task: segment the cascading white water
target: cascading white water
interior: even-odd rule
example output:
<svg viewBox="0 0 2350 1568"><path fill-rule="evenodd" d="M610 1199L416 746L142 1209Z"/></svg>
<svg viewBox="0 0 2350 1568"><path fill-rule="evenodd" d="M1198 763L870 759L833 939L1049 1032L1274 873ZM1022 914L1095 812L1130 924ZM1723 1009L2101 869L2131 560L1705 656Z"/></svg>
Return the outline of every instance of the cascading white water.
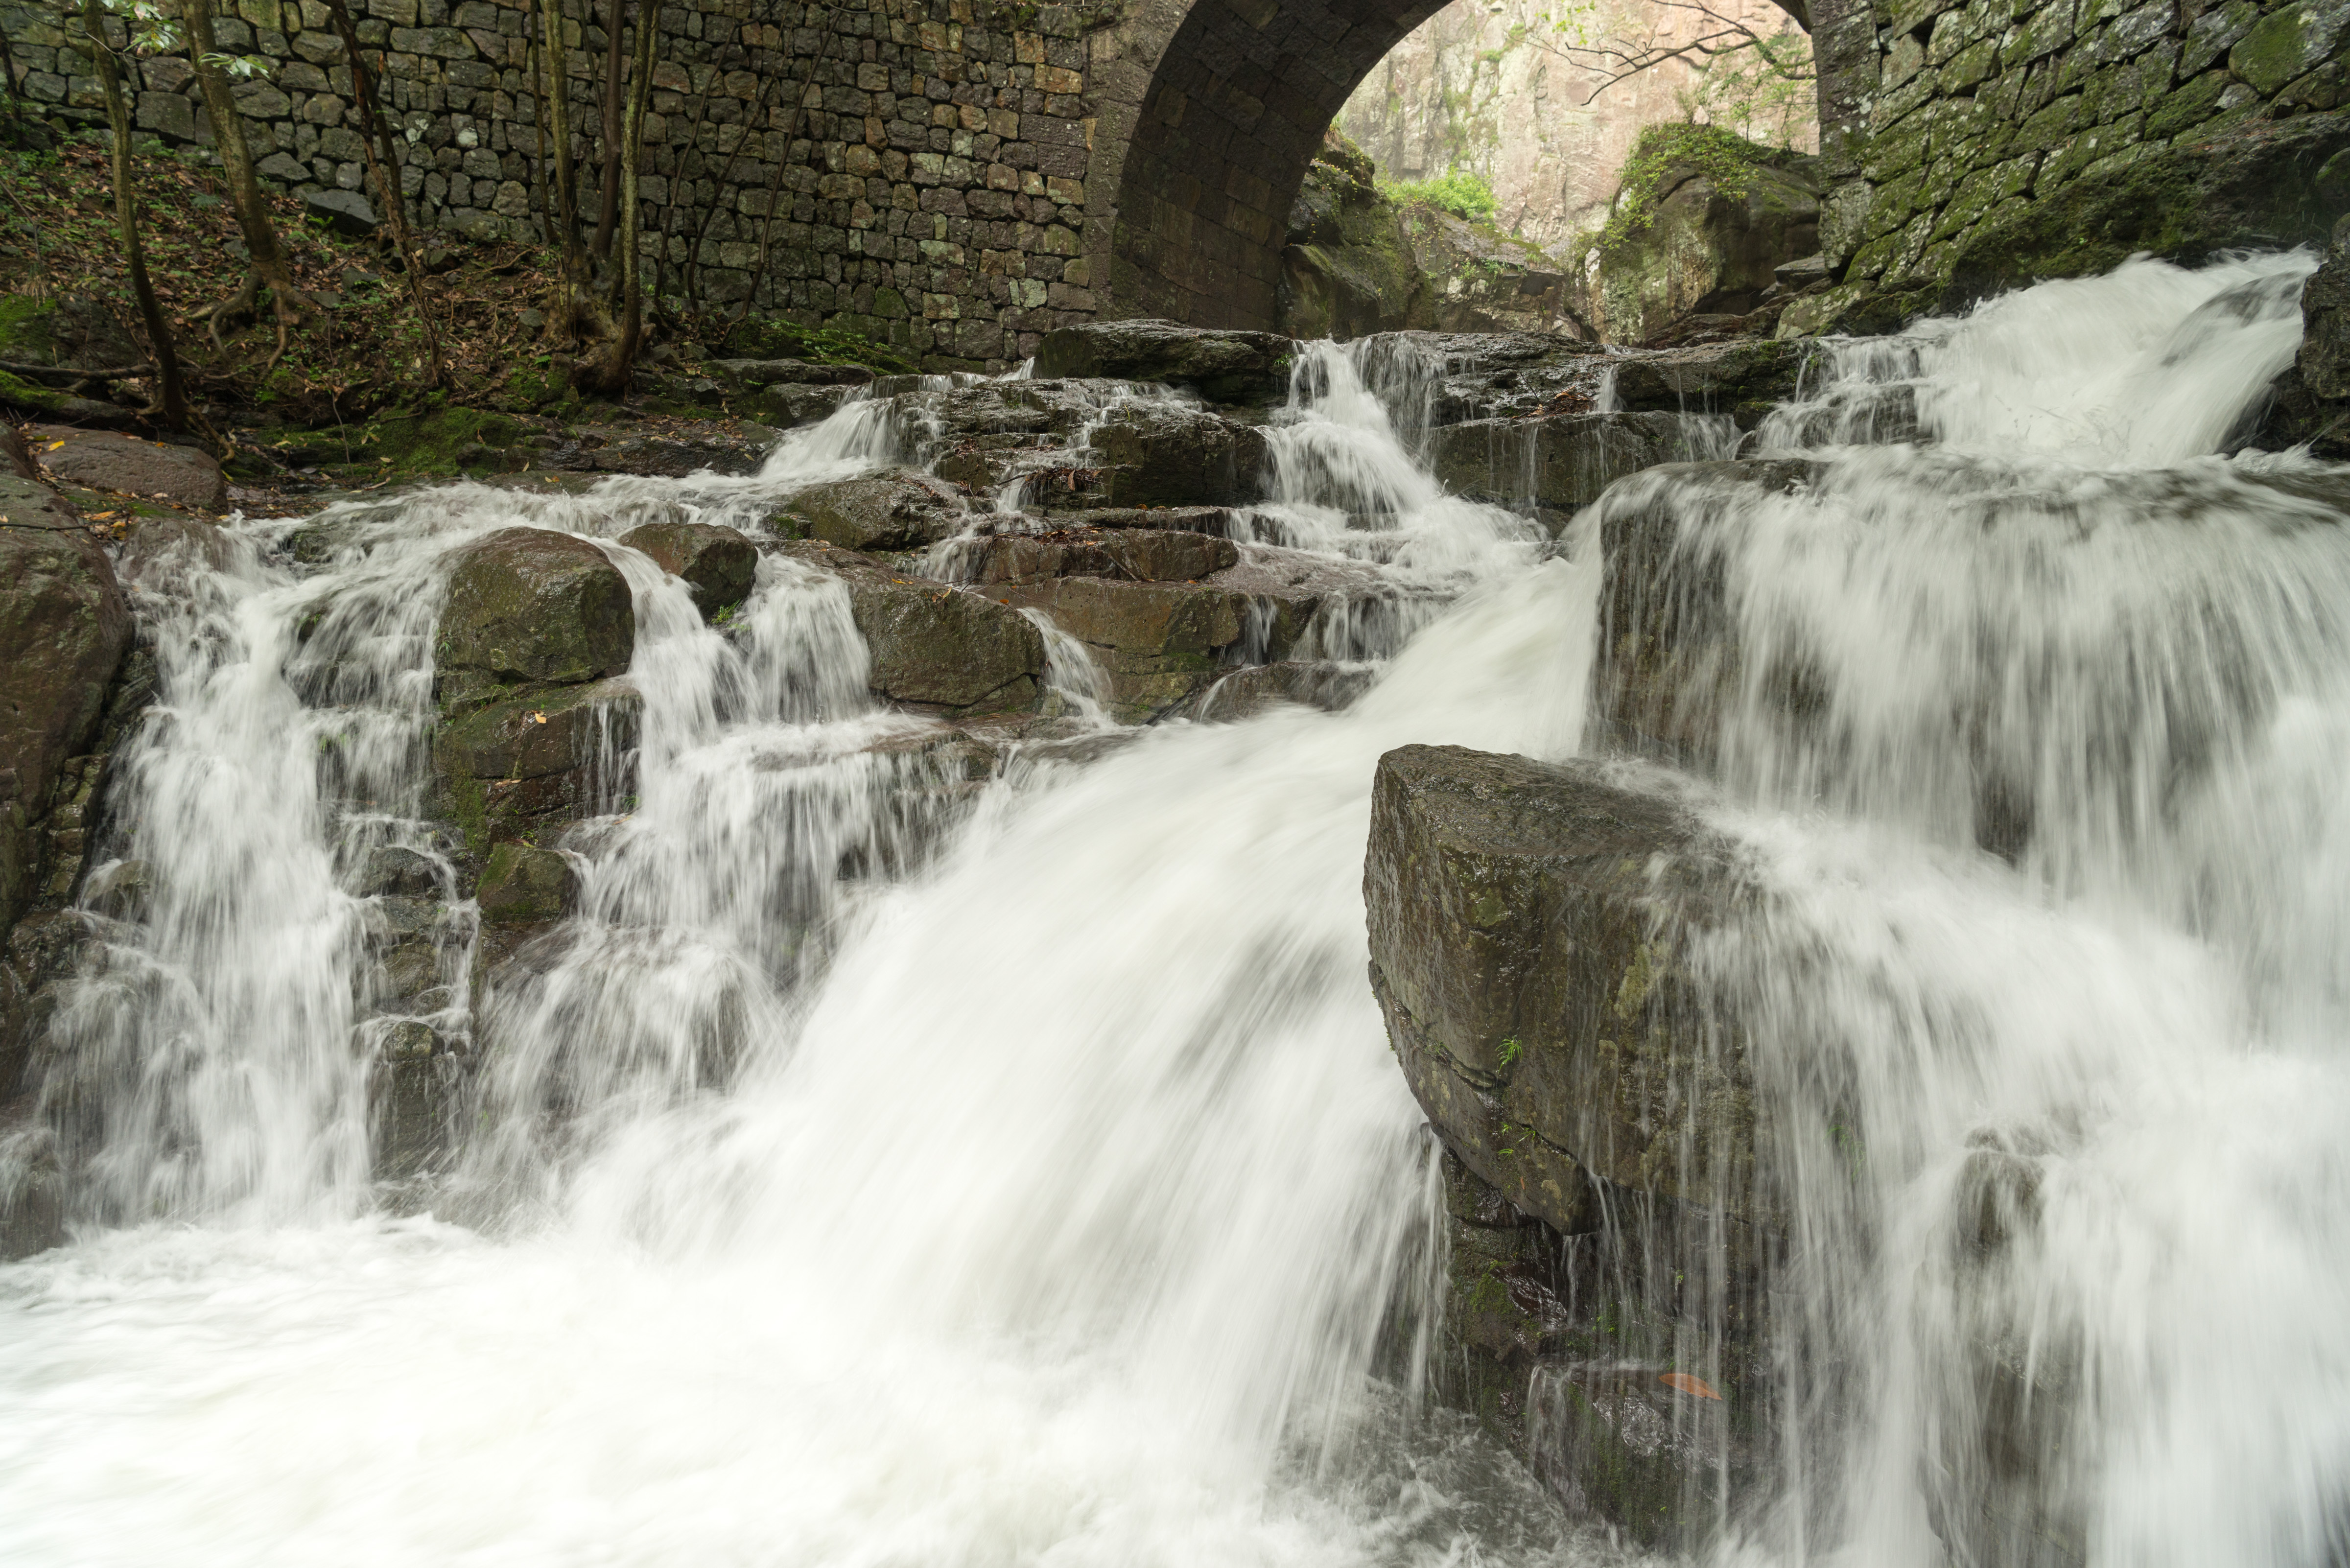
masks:
<svg viewBox="0 0 2350 1568"><path fill-rule="evenodd" d="M872 711L839 587L776 558L727 633L702 627L678 583L609 543L636 595L643 736L635 809L573 834L587 867L582 912L470 1015L461 989L433 1018L484 1049L483 1126L446 1195L501 1235L372 1215L349 1186L304 1218L181 1203L173 1223L109 1231L0 1273L0 1549L21 1563L1440 1563L1482 1552L1538 1560L1557 1547L1556 1512L1482 1439L1403 1413L1407 1394L1369 1378L1385 1324L1409 1340L1430 1235L1426 1145L1365 990L1359 871L1372 763L1391 745L1428 738L1565 755L1577 744L1591 639L1594 563L1544 559L1517 519L1446 498L1406 463L1343 358L1329 356L1284 429L1336 483L1379 493L1384 533L1348 570L1409 586L1428 623L1355 710L1152 730L1088 768L1015 768L942 840L916 751L880 744L934 722ZM772 497L903 449L876 405L852 403L749 481L614 482L575 499L457 487L353 515L337 564L314 578L248 563L236 581L259 632L218 652L266 702L172 672L169 707L277 714L244 748L307 777L316 722L271 658L307 603L333 601L351 628L331 659L367 659L412 745L430 685L426 607L457 543L517 521L604 539L675 509L754 527ZM279 825L310 865L307 897L365 918L331 870L352 832L347 800ZM404 841L427 846L411 756L399 789L370 786ZM348 1005L298 1047L359 1081ZM153 1161L161 1143L209 1161L223 1124L193 1118L122 1155ZM350 943L314 983L348 996L367 962ZM365 1137L355 1088L340 1111L287 1119ZM157 767L194 769L176 724L155 731Z"/></svg>
<svg viewBox="0 0 2350 1568"><path fill-rule="evenodd" d="M1601 566L1505 512L1443 496L1340 352L1313 349L1270 439L1275 467L1253 541L1367 583L1314 651L1391 660L1351 710L1150 729L1088 766L1021 768L957 807L905 746L931 722L874 710L838 587L775 557L730 630L712 630L640 556L608 544L636 593L643 740L635 809L582 829L583 912L475 1015L452 979L396 999L372 978L370 856L399 847L445 874L421 796L432 606L455 545L517 522L604 539L678 511L752 528L777 497L904 452L883 401L853 401L749 480L619 481L567 499L460 485L331 517L340 553L307 576L238 548L150 598L164 697L132 760L128 845L151 861L156 900L68 1012L60 1075L115 1225L0 1273L0 1555L23 1563L1476 1563L1603 1561L1505 1460L1370 1374L1426 1317L1409 1290L1433 1242L1425 1144L1366 989L1359 880L1375 760L1410 741L1565 756L1580 746ZM2060 343L2038 290L1894 347L1839 354L1839 384L1763 434L1826 462L1803 493L1721 507L1701 493L1638 481L1607 504L1664 510L1689 557L1718 564L1751 680L1724 711L1716 819L1750 844L1770 911L1703 953L1753 1037L1797 1241L1772 1301L1791 1345L1787 1478L1724 1551L1762 1563L2031 1561L1970 1511L1989 1498L2109 1564L2338 1562L2350 1442L2343 1064L2345 548L2326 473L2295 459L2211 458L2290 347L2291 259L2059 286L2096 328ZM468 1166L442 1190L478 1228L369 1207L362 1060L372 1012L391 1002L494 1052ZM2002 412L2061 380L2071 434ZM2020 1482L1984 1453L2012 1428L2041 1472ZM473 930L459 909L438 951L461 967ZM1938 446L1820 450L1923 431Z"/></svg>
<svg viewBox="0 0 2350 1568"><path fill-rule="evenodd" d="M1745 1522L1755 1556L1877 1563L2315 1564L2338 1563L2350 1537L2350 1339L2337 1304L2350 1290L2350 1075L2341 983L2350 895L2341 776L2350 758L2350 475L2295 456L2215 456L2296 346L2301 255L2183 271L2151 262L2012 297L1898 344L1845 349L1838 385L1774 420L1765 441L1865 437L1887 408L1931 444L1812 449L1824 464L1784 494L1650 476L1618 488L1599 510L1666 528L1674 580L1719 586L1721 620L1685 629L1736 647L1739 670L1711 737L1728 794L1715 815L1750 844L1769 905L1703 950L1778 1121L1775 1154L1793 1224L1790 1263L1769 1284L1791 1412L1774 1506Z"/></svg>

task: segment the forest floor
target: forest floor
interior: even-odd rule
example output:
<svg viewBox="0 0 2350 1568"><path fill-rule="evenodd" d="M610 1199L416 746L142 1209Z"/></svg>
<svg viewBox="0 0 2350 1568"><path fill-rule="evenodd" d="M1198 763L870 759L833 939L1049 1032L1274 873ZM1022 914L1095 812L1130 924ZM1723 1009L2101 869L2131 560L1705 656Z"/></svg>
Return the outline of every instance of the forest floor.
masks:
<svg viewBox="0 0 2350 1568"><path fill-rule="evenodd" d="M556 341L546 325L558 280L553 248L510 243L475 245L444 234L419 235L423 286L412 286L385 227L365 239L338 234L291 195L268 199L294 278L324 309L291 336L282 354L271 309L216 335L203 313L238 292L247 255L221 171L165 154L159 143L144 142L133 161L134 191L151 279L170 325L195 425L187 435L214 452L235 480L283 491L523 467L589 450L606 452L605 461L562 465L613 469L624 449L656 472L677 466L680 450L773 439L713 400L706 410L671 398L661 366L713 353L861 365L883 373L912 369L881 346L770 317L742 318L654 306L635 391L627 399L586 402L567 384L577 345ZM115 221L109 152L101 138L13 137L0 119L0 410L22 421L58 420L64 376L26 374L26 367L138 367L142 373L71 388L132 411L151 400L151 356Z"/></svg>

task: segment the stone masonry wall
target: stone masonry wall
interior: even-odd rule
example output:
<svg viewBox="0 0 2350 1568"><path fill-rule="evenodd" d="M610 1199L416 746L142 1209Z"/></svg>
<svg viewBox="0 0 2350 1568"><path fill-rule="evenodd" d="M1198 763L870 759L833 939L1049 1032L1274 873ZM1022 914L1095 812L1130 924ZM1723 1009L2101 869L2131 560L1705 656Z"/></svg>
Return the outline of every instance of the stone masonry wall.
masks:
<svg viewBox="0 0 2350 1568"><path fill-rule="evenodd" d="M1823 249L1851 291L1920 300L1948 285L1971 238L1995 243L2037 203L2104 187L2118 190L2147 161L2249 119L2280 120L2350 103L2350 79L2341 57L2350 47L2349 0L1865 0L1814 9L1814 37L1822 62L1823 171L1830 182L1823 227Z"/></svg>
<svg viewBox="0 0 2350 1568"><path fill-rule="evenodd" d="M982 0L844 0L823 5L787 0L675 0L663 6L641 176L643 255L661 296L756 306L810 324L847 327L911 350L931 368L1001 369L1028 355L1044 331L1093 316L1097 306L1084 241L1088 132L1084 96L1087 35L1101 16L1076 6L991 6ZM539 13L507 0L348 0L363 48L377 56L386 108L401 140L402 184L418 224L479 242L543 238L548 173L537 101ZM236 0L217 23L221 48L276 61L274 71L234 88L263 177L293 191L365 188L360 129L343 48L319 0ZM54 8L0 4L22 92L47 115L102 126L102 99L85 49ZM570 118L584 223L592 226L599 198L607 0L565 0ZM135 124L180 149L208 148L213 133L184 59L139 61Z"/></svg>

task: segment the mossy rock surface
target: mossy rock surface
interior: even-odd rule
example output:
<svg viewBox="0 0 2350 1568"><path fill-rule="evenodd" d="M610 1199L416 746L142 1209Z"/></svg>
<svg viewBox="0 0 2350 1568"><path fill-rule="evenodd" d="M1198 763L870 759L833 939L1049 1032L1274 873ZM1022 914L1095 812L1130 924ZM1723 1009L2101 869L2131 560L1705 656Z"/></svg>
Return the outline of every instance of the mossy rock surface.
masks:
<svg viewBox="0 0 2350 1568"><path fill-rule="evenodd" d="M625 671L633 657L635 621L631 595L623 576L598 546L585 540L545 530L518 527L497 532L464 549L452 572L437 639L437 659L444 699L465 701L487 695L499 685L523 681L574 685Z"/></svg>
<svg viewBox="0 0 2350 1568"><path fill-rule="evenodd" d="M1377 189L1371 160L1334 130L1308 169L1290 213L1278 295L1281 326L1298 338L1350 338L1384 331L1432 328L1435 325L1434 296L1395 202Z"/></svg>
<svg viewBox="0 0 2350 1568"><path fill-rule="evenodd" d="M470 470L504 468L527 438L527 428L510 415L462 407L379 418L359 434L365 452L395 472L431 474L452 474Z"/></svg>
<svg viewBox="0 0 2350 1568"><path fill-rule="evenodd" d="M484 867L476 897L484 922L498 925L536 925L560 919L570 912L577 895L577 877L569 860L561 854L519 843L503 842L493 846Z"/></svg>
<svg viewBox="0 0 2350 1568"><path fill-rule="evenodd" d="M2101 275L2140 252L2184 265L2199 265L2230 249L2272 249L2326 242L2350 183L2350 110L2246 123L2148 152L2106 178L2076 180L2040 197L2013 215L1979 229L1954 258L1939 306L1953 311L1981 298L2042 279Z"/></svg>

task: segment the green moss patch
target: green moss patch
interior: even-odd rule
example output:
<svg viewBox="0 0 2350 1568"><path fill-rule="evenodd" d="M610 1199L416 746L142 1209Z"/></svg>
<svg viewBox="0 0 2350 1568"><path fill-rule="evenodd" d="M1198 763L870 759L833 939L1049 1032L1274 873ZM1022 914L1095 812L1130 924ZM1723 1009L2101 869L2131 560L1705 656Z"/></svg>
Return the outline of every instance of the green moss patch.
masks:
<svg viewBox="0 0 2350 1568"><path fill-rule="evenodd" d="M864 366L880 374L909 374L918 368L912 357L858 334L837 328L808 327L779 317L745 317L727 332L720 346L730 356L747 358L795 358L813 363Z"/></svg>

